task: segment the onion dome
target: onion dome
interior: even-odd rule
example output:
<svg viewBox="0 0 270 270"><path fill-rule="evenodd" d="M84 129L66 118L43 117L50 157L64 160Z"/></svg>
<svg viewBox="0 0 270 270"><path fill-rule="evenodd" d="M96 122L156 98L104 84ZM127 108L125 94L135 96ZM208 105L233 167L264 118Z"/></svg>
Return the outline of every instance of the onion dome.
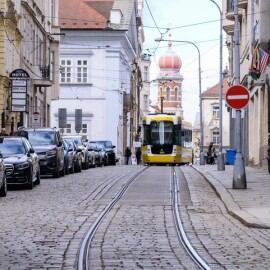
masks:
<svg viewBox="0 0 270 270"><path fill-rule="evenodd" d="M180 58L172 49L172 43L173 42L169 41L168 46L168 50L165 54L160 57L158 63L161 73L169 74L178 73L179 73L180 69L182 65L182 62Z"/></svg>

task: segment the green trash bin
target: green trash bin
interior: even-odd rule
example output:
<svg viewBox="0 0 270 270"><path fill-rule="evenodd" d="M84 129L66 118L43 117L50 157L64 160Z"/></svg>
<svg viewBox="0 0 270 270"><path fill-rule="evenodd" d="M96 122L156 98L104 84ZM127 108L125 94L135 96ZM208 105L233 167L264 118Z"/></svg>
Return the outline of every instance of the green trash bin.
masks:
<svg viewBox="0 0 270 270"><path fill-rule="evenodd" d="M234 149L227 149L226 152L226 156L227 164L232 165L234 165L235 156L236 154L236 150Z"/></svg>

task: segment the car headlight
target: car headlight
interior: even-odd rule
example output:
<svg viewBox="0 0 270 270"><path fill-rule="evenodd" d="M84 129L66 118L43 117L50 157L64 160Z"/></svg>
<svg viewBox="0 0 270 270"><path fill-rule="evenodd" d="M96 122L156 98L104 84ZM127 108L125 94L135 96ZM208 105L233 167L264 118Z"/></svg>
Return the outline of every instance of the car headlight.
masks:
<svg viewBox="0 0 270 270"><path fill-rule="evenodd" d="M27 162L26 162L19 164L15 165L16 168L20 170L25 169L29 167L29 163Z"/></svg>
<svg viewBox="0 0 270 270"><path fill-rule="evenodd" d="M47 156L53 156L57 154L55 153L57 153L55 149L51 150L47 152L46 153Z"/></svg>

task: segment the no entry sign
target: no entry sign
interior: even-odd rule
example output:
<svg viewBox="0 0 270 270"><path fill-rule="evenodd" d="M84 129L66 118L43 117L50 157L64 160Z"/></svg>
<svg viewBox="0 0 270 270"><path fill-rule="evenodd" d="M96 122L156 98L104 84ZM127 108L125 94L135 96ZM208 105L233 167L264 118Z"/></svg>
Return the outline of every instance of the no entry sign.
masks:
<svg viewBox="0 0 270 270"><path fill-rule="evenodd" d="M229 106L234 109L238 109L236 110L242 109L247 106L248 103L250 99L250 95L248 89L241 85L234 85L229 88L226 94L226 101Z"/></svg>

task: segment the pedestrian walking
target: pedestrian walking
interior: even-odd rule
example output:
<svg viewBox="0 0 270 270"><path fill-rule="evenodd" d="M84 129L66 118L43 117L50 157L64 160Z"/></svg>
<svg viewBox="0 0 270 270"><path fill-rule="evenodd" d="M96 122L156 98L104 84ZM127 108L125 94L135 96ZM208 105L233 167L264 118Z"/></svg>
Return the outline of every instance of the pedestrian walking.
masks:
<svg viewBox="0 0 270 270"><path fill-rule="evenodd" d="M139 148L138 147L136 151L136 156L137 164L138 166L141 162L141 149Z"/></svg>
<svg viewBox="0 0 270 270"><path fill-rule="evenodd" d="M131 151L129 147L126 147L125 153L125 157L126 165L130 164L129 163L129 161L131 157Z"/></svg>
<svg viewBox="0 0 270 270"><path fill-rule="evenodd" d="M215 159L216 155L215 150L215 145L214 147L213 142L210 142L208 149L207 155L208 155L210 162L211 165L214 165L215 163Z"/></svg>

